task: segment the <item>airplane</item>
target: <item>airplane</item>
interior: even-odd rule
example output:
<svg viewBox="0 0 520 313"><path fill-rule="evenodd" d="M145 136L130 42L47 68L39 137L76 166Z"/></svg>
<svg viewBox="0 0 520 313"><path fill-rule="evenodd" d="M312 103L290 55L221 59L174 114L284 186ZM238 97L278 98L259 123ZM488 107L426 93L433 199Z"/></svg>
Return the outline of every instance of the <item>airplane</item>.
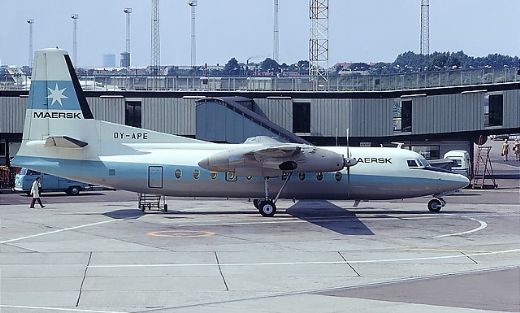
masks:
<svg viewBox="0 0 520 313"><path fill-rule="evenodd" d="M412 151L399 148L371 147L320 147L308 144L282 142L266 137L253 137L240 144L213 143L94 119L67 52L56 48L36 50L31 88L28 99L21 147L13 160L14 165L96 185L102 185L138 193L185 197L197 197L250 198L262 216L275 216L277 199L299 199L354 200L356 207L359 201L411 198L432 195L433 199L428 202L428 210L438 213L446 203L442 196L466 186L470 183L464 176L431 167L424 157Z"/></svg>

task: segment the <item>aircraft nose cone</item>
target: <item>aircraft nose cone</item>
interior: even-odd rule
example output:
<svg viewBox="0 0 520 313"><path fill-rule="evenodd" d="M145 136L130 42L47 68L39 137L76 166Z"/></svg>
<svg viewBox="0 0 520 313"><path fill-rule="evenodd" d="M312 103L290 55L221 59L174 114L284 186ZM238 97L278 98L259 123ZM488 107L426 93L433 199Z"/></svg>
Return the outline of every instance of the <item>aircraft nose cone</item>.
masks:
<svg viewBox="0 0 520 313"><path fill-rule="evenodd" d="M454 189L460 189L465 187L469 185L470 183L469 179L466 177L462 175L458 174L454 174L455 178L454 176L453 181Z"/></svg>

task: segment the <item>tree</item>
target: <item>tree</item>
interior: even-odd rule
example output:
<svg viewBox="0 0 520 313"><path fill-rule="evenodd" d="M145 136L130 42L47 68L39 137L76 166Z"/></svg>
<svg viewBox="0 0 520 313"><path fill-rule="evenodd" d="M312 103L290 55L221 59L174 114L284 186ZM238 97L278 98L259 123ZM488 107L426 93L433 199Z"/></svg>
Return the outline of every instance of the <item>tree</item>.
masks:
<svg viewBox="0 0 520 313"><path fill-rule="evenodd" d="M265 60L261 62L261 70L265 72L276 73L278 73L280 68L279 64L274 60L270 58L266 58Z"/></svg>
<svg viewBox="0 0 520 313"><path fill-rule="evenodd" d="M237 60L233 57L225 64L224 69L224 74L229 75L239 75L241 71L241 68Z"/></svg>
<svg viewBox="0 0 520 313"><path fill-rule="evenodd" d="M297 66L299 74L304 75L308 74L309 72L309 61L305 60L300 60L299 62L298 60Z"/></svg>

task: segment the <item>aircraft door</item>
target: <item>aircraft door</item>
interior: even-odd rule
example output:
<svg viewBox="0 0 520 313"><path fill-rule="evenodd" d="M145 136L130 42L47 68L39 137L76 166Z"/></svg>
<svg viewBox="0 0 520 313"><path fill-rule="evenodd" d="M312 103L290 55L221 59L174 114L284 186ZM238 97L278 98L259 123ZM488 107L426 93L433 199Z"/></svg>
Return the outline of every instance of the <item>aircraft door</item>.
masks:
<svg viewBox="0 0 520 313"><path fill-rule="evenodd" d="M163 167L161 166L149 166L148 169L148 187L151 188L163 188Z"/></svg>

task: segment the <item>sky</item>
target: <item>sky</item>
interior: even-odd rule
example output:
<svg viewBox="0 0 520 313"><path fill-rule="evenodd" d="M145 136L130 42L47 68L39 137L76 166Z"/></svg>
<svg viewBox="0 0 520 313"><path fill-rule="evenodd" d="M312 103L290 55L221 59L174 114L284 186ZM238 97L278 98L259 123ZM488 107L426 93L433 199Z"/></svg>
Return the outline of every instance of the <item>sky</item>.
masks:
<svg viewBox="0 0 520 313"><path fill-rule="evenodd" d="M29 58L29 27L26 20L30 18L34 19L34 49L58 46L72 53L72 21L69 15L79 13L78 30L78 66L87 67L102 66L102 54L116 54L118 60L125 47L125 18L123 8L132 6L133 12L131 16L132 66L145 66L150 64L150 0L0 0L0 59L3 65L26 65ZM410 51L420 52L420 0L329 0L330 13L329 24L329 66L339 62L392 62L399 53ZM430 0L430 51L462 51L473 56L483 56L494 53L520 55L520 32L518 28L520 0ZM224 64L233 56L240 62L257 62L273 55L273 0L198 0L197 15L197 64ZM185 0L160 0L161 65L190 65L190 8ZM308 44L310 33L309 0L279 0L280 62L292 63L308 59Z"/></svg>

